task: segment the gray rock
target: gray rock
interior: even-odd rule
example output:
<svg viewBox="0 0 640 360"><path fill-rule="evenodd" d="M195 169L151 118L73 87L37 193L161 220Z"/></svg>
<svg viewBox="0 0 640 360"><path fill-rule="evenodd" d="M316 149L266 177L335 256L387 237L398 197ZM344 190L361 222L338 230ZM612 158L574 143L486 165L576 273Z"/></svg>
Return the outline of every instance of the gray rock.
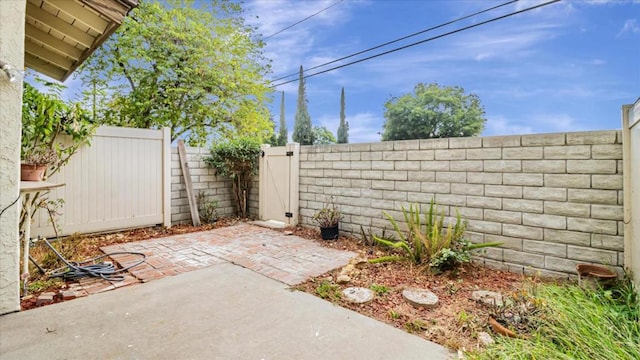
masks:
<svg viewBox="0 0 640 360"><path fill-rule="evenodd" d="M345 284L350 282L351 280L350 276L342 274L337 277L336 282L339 284Z"/></svg>
<svg viewBox="0 0 640 360"><path fill-rule="evenodd" d="M479 332L477 335L477 337L479 341L482 345L486 346L495 342L491 335L486 332Z"/></svg>
<svg viewBox="0 0 640 360"><path fill-rule="evenodd" d="M353 303L366 303L372 301L374 297L374 294L372 290L366 288L356 287L351 287L343 290L343 294L346 300Z"/></svg>
<svg viewBox="0 0 640 360"><path fill-rule="evenodd" d="M433 308L437 306L439 302L437 295L430 291L425 289L408 288L408 289L403 290L402 294L404 299L414 307L418 307Z"/></svg>
<svg viewBox="0 0 640 360"><path fill-rule="evenodd" d="M486 304L498 306L503 306L503 301L502 294L498 292L489 291L483 290L479 290L477 291L473 291L471 295L471 299L478 302L482 302Z"/></svg>

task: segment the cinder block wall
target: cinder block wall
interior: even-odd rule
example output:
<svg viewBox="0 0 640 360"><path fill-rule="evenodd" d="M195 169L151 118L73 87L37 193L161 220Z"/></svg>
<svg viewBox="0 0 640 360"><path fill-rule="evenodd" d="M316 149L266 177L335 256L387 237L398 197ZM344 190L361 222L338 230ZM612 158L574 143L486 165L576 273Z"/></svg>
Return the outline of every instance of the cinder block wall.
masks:
<svg viewBox="0 0 640 360"><path fill-rule="evenodd" d="M359 234L361 225L368 231L379 233L392 227L382 212L390 213L396 220L402 220L401 207L413 202L427 205L433 196L448 214L455 214L455 208L468 220L468 236L472 242L500 241L505 244L500 248L488 248L479 260L489 266L521 272L563 277L575 274L575 264L587 262L608 264L620 269L623 264L622 137L618 130L534 135L438 139L301 147L300 210L302 224L315 225L310 217L331 197L343 212L342 231Z"/></svg>
<svg viewBox="0 0 640 360"><path fill-rule="evenodd" d="M231 190L231 182L229 179L216 176L214 170L207 167L201 157L209 155L209 150L204 148L186 147L187 156L187 160L190 171L194 193L203 192L208 200L216 200L218 203L217 210L218 216L229 216L235 214ZM191 223L191 217L184 179L179 159L177 148L172 148L171 177L171 218L172 224L187 223Z"/></svg>

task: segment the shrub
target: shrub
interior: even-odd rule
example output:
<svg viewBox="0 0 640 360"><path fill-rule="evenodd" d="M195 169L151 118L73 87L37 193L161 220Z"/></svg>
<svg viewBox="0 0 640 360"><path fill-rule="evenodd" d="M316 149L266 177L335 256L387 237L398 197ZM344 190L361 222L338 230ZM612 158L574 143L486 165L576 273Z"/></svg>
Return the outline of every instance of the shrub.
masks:
<svg viewBox="0 0 640 360"><path fill-rule="evenodd" d="M432 270L441 271L451 269L471 260L471 250L487 247L500 246L500 242L493 242L474 244L464 238L466 224L462 219L458 211L456 210L456 221L445 226L443 210L438 216L437 204L432 199L428 213L422 215L419 204L411 204L408 210L402 207L402 211L407 227L406 231L401 230L399 224L388 213L384 213L391 223L400 241L374 236L374 238L379 244L404 251L407 258L416 264L427 264Z"/></svg>
<svg viewBox="0 0 640 360"><path fill-rule="evenodd" d="M198 211L201 222L207 224L211 223L216 222L218 218L217 213L217 208L218 202L215 200L208 200L204 192L199 192L196 199L198 207Z"/></svg>
<svg viewBox="0 0 640 360"><path fill-rule="evenodd" d="M260 152L260 142L257 138L242 137L241 138L233 139L215 144L212 148L210 156L203 159L207 165L215 169L217 175L228 177L232 180L232 190L238 215L246 218L248 214L248 198L254 176L257 171L257 159Z"/></svg>

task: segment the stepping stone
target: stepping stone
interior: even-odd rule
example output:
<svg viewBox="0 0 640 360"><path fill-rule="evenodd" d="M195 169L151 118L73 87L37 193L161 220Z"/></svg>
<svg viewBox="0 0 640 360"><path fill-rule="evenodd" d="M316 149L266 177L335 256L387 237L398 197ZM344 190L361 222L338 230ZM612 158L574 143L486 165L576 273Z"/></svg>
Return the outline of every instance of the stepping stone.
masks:
<svg viewBox="0 0 640 360"><path fill-rule="evenodd" d="M437 306L439 302L438 296L432 292L428 290L424 289L408 288L408 289L403 290L402 294L404 299L413 306L418 308L421 307L429 308L433 308Z"/></svg>
<svg viewBox="0 0 640 360"><path fill-rule="evenodd" d="M369 302L373 300L374 294L372 290L366 288L358 287L351 287L343 290L342 292L345 297L347 301L360 304Z"/></svg>
<svg viewBox="0 0 640 360"><path fill-rule="evenodd" d="M485 346L486 346L495 342L491 335L486 332L479 332L477 336L479 342Z"/></svg>
<svg viewBox="0 0 640 360"><path fill-rule="evenodd" d="M483 290L479 290L477 291L473 291L471 295L471 299L478 302L482 302L486 304L498 306L502 306L503 304L502 294L498 292L489 291Z"/></svg>

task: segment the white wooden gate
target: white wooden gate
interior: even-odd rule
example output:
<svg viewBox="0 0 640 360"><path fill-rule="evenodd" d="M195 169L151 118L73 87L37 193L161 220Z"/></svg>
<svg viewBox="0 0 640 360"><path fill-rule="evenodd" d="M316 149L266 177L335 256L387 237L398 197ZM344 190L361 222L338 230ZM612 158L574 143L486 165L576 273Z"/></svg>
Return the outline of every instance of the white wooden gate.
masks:
<svg viewBox="0 0 640 360"><path fill-rule="evenodd" d="M290 225L296 225L298 221L299 201L299 155L300 147L298 143L290 143L285 146L279 147L272 147L263 144L262 149L259 171L259 216L261 220L275 220Z"/></svg>
<svg viewBox="0 0 640 360"><path fill-rule="evenodd" d="M51 177L48 181L56 183L65 183L63 187L51 191L49 199L62 198L64 202L59 220L61 235L107 231L159 224L171 226L170 165L171 154L170 143L170 129L155 130L111 127L99 127L91 141L91 145L82 147L58 173ZM32 226L32 236L52 236L54 232L46 211L39 210Z"/></svg>

